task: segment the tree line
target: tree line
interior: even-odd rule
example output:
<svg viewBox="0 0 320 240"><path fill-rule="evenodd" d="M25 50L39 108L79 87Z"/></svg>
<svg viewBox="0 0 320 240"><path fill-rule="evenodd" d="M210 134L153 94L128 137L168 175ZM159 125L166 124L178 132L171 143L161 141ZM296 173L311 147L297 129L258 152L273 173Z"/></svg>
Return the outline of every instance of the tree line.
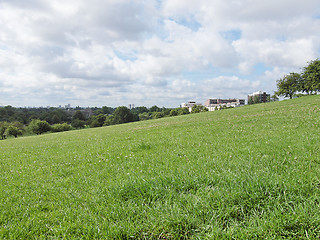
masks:
<svg viewBox="0 0 320 240"><path fill-rule="evenodd" d="M10 136L16 137L28 134L28 135L35 134L39 135L48 132L58 132L67 131L75 129L100 127L131 122L175 116L188 114L190 113L188 108L168 108L155 106L149 108L142 106L130 109L124 106L122 106L115 108L104 106L101 108L82 108L78 107L74 109L46 108L15 108L11 106L0 107L0 138L4 139ZM205 107L196 105L192 109L191 113L197 113L207 111Z"/></svg>
<svg viewBox="0 0 320 240"><path fill-rule="evenodd" d="M292 72L286 75L277 81L277 90L275 93L279 96L287 97L291 98L296 95L298 96L306 94L308 95L313 94L317 94L320 90L320 60L316 58L316 60L309 62L307 66L304 67L302 72L298 73Z"/></svg>

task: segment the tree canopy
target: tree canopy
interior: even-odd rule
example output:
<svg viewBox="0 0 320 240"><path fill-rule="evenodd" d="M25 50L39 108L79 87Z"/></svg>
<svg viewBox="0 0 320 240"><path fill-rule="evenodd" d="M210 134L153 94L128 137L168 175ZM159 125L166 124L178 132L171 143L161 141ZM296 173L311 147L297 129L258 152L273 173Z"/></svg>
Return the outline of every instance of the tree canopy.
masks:
<svg viewBox="0 0 320 240"><path fill-rule="evenodd" d="M320 61L318 58L317 60L311 61L308 66L304 67L304 71L302 75L301 88L302 91L307 93L307 94L320 91Z"/></svg>
<svg viewBox="0 0 320 240"><path fill-rule="evenodd" d="M316 60L309 62L307 66L303 68L303 72L301 74L292 72L292 73L286 75L282 78L277 81L277 88L276 95L281 96L292 98L295 94L302 95L301 93L311 94L320 92L320 60L316 58Z"/></svg>
<svg viewBox="0 0 320 240"><path fill-rule="evenodd" d="M277 81L277 87L278 89L277 94L280 96L289 97L291 100L293 96L299 89L299 87L300 79L301 77L299 73L293 73L293 72L291 73L286 75L282 78Z"/></svg>

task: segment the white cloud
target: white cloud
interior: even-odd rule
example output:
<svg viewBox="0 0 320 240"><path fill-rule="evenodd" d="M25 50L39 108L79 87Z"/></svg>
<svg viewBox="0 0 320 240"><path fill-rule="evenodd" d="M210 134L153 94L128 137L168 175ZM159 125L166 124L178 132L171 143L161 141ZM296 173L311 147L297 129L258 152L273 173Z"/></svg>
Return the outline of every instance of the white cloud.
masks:
<svg viewBox="0 0 320 240"><path fill-rule="evenodd" d="M105 105L116 106L130 103L152 105L176 106L189 99L204 100L208 97L242 97L254 90L274 90L276 80L288 71L299 71L309 61L318 58L320 50L320 5L317 0L295 1L291 0L259 2L251 0L200 0L196 1L188 0L112 0L108 1L94 0L89 2L84 0L63 1L35 0L0 0L0 87L3 94L0 98L1 104L24 105L55 105L69 103L76 105ZM257 70L258 65L266 68Z"/></svg>

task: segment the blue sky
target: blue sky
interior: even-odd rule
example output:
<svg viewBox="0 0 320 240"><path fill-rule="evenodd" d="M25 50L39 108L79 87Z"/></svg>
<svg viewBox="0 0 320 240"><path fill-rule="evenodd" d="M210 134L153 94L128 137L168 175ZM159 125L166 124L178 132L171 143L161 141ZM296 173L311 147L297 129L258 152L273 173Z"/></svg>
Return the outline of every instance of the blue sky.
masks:
<svg viewBox="0 0 320 240"><path fill-rule="evenodd" d="M320 48L320 4L318 0L293 1L289 0L271 0L267 1L235 0L228 1L220 0L94 0L90 1L80 0L0 0L0 105L25 106L55 106L69 104L73 106L110 106L114 107L122 105L178 107L181 103L193 100L203 103L207 98L246 98L247 94L260 90L272 93L276 90L276 80L293 71L298 73L309 61L319 58Z"/></svg>

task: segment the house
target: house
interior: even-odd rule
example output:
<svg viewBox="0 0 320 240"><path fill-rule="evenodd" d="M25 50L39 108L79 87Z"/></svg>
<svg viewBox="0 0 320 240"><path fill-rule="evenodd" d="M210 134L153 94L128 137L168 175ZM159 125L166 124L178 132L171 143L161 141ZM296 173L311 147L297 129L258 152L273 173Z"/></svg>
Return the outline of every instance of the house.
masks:
<svg viewBox="0 0 320 240"><path fill-rule="evenodd" d="M269 102L270 100L270 94L265 93L267 92L258 91L257 92L253 92L253 93L248 95L248 104L257 103L262 103Z"/></svg>
<svg viewBox="0 0 320 240"><path fill-rule="evenodd" d="M223 107L239 107L245 105L245 99L238 99L234 98L232 99L207 99L205 103L205 108L206 106L208 110L211 111L217 110Z"/></svg>
<svg viewBox="0 0 320 240"><path fill-rule="evenodd" d="M197 103L194 101L188 101L188 103L183 103L179 106L182 108L187 107L189 110L190 113L192 111L192 107L196 105L203 105L199 103Z"/></svg>

